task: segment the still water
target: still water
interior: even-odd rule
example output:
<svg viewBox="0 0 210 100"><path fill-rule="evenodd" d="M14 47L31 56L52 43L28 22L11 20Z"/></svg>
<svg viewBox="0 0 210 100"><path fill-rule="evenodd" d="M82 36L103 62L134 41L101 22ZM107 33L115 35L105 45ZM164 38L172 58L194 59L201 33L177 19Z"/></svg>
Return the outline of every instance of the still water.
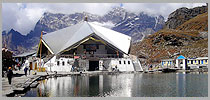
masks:
<svg viewBox="0 0 210 100"><path fill-rule="evenodd" d="M32 89L25 94L25 97L111 97L166 97L208 97L208 74L184 73L165 73L155 74L141 73L136 74L128 74L106 75L93 75L79 76L79 75L64 77L51 78L41 81L37 88Z"/></svg>

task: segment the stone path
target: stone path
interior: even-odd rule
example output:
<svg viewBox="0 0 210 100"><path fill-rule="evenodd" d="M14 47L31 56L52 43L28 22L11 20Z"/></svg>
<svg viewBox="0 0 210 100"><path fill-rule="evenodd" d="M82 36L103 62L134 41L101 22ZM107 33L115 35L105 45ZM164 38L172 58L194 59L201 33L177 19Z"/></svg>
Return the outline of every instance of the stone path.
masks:
<svg viewBox="0 0 210 100"><path fill-rule="evenodd" d="M38 72L38 74L36 75L32 75L33 72L31 70L30 75L25 76L24 73L24 71L13 71L14 75L14 77L12 79L12 83L13 84L9 85L7 77L3 77L2 80L2 96L4 97L8 94L12 93L14 89L18 88L16 87L22 87L20 86L28 80L39 75L46 75L46 72Z"/></svg>

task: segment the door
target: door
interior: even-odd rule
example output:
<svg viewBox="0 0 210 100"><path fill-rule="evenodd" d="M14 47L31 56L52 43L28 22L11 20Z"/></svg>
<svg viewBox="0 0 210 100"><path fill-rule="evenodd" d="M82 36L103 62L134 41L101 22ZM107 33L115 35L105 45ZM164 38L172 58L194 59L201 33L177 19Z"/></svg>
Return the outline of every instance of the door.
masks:
<svg viewBox="0 0 210 100"><path fill-rule="evenodd" d="M30 62L30 70L32 70L32 62Z"/></svg>
<svg viewBox="0 0 210 100"><path fill-rule="evenodd" d="M89 71L94 71L99 70L99 61L89 61Z"/></svg>

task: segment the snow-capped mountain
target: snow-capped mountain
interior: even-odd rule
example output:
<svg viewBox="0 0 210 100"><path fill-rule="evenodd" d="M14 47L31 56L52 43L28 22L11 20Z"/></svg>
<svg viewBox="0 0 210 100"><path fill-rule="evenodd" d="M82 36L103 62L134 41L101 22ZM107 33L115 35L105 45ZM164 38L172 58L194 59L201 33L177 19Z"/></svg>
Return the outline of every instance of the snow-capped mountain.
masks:
<svg viewBox="0 0 210 100"><path fill-rule="evenodd" d="M115 7L117 8L114 8L106 14L102 16L97 15L85 12L81 13L68 14L56 13L52 13L48 12L44 13L42 17L40 19L36 24L34 29L30 33L29 32L25 38L29 43L34 43L30 46L34 47L38 44L39 40L39 37L41 33L41 31L45 31L48 35L51 32L76 24L84 20L84 16L87 16L89 22L93 22L97 24L114 30L123 33L132 37L132 41L134 42L142 40L142 38L159 30L164 26L164 17L160 15L158 16L151 16L142 12L138 14L126 11L126 9L119 7Z"/></svg>
<svg viewBox="0 0 210 100"><path fill-rule="evenodd" d="M101 24L99 25L104 25L114 30L128 35L133 36L133 34L138 34L140 35L138 39L135 39L132 41L141 40L141 34L145 34L145 35L154 33L153 32L153 31L157 31L161 29L162 28L164 24L164 20L163 16L150 16L142 12L142 13L137 14L129 12L128 12L124 9L120 7L115 7L117 8L114 8L106 14L102 16L97 15L88 13L86 12L83 13L67 14L56 13L56 14L48 12L44 13L43 15L37 23L34 29L35 33L30 33L29 35L33 34L33 36L39 36L41 35L36 33L42 30L43 30L47 32L51 32L70 26L76 24L81 21L84 20L84 16L87 16L89 22L96 22ZM152 32L147 33L148 31L149 28L151 31Z"/></svg>

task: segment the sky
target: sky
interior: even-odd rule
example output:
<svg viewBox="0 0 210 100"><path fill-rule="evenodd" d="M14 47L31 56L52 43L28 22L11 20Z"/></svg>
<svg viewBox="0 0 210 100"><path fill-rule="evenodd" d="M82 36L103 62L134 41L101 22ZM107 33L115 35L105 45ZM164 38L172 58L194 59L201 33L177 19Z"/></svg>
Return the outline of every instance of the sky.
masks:
<svg viewBox="0 0 210 100"><path fill-rule="evenodd" d="M181 7L184 7L191 8L199 6L206 5L205 3L2 3L2 29L8 31L13 28L15 30L19 32L24 35L25 35L34 29L35 25L39 19L40 19L44 12L61 13L67 14L71 14L77 12L88 12L93 14L102 15L106 14L106 13L114 7L122 7L126 9L128 11L136 13L143 12L144 12L150 15L160 15L164 16L167 20L168 15L177 9Z"/></svg>

